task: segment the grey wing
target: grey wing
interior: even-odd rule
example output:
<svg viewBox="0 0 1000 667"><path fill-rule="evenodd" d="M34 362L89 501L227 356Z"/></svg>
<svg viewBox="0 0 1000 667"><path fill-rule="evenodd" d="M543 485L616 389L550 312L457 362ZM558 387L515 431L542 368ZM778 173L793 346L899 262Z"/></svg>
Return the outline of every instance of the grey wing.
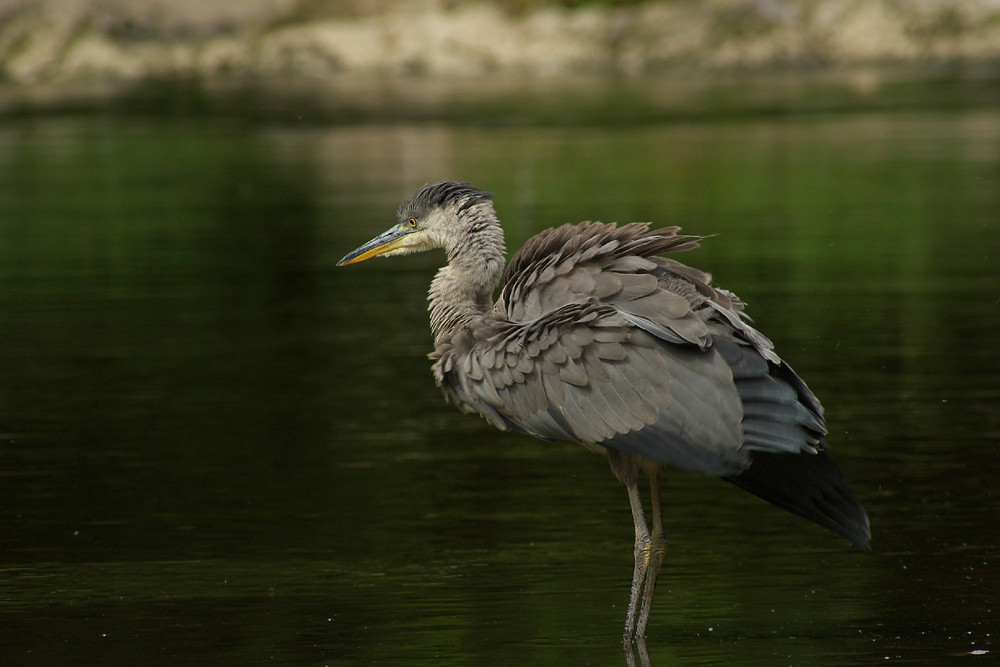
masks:
<svg viewBox="0 0 1000 667"><path fill-rule="evenodd" d="M587 222L576 228L564 227L532 240L513 260L498 310L504 317L491 326L468 332L439 351L435 373L446 394L464 409L478 412L500 428L521 430L537 436L613 448L687 470L719 476L739 475L750 466L753 451L780 453L815 452L825 432L820 405L798 377L774 353L770 342L743 320L741 303L733 294L711 287L709 275L656 254L691 247L689 237L677 237L672 229L648 232L645 225L613 226Z"/></svg>
<svg viewBox="0 0 1000 667"><path fill-rule="evenodd" d="M567 440L600 447L611 447L679 468L718 476L738 474L749 465L748 453L742 449L740 399L725 359L714 350L686 349L665 342L632 324L622 313L608 306L568 305L528 326L509 326L488 338L453 346L443 354L434 368L438 381L450 399L465 410L478 412L501 429L516 429L542 438Z"/></svg>
<svg viewBox="0 0 1000 667"><path fill-rule="evenodd" d="M679 423L666 418L633 437L649 446L646 451L631 451L630 436L613 440L607 444L676 466L658 456L655 440L681 437L704 456L697 459L698 471L727 477L746 469L752 461L752 451L785 454L815 453L822 448L822 437L826 434L821 405L805 384L775 353L771 342L746 322L742 313L743 304L731 293L710 287L710 276L666 258L649 258L656 268L645 268L658 278L656 288L642 296L614 303L630 322L656 339L674 381L674 393L686 398L687 420ZM703 433L690 427L701 420L728 426L728 456L721 456L716 446L707 449L698 438ZM626 284L632 277L619 276ZM682 468L697 469L681 463Z"/></svg>

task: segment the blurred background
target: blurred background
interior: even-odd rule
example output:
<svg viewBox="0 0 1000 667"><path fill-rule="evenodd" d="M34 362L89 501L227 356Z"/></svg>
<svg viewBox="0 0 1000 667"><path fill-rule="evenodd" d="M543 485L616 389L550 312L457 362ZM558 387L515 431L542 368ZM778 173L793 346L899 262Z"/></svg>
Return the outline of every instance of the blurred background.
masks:
<svg viewBox="0 0 1000 667"><path fill-rule="evenodd" d="M627 664L619 644L631 572L633 534L626 494L601 458L577 446L501 433L445 404L430 375L425 290L444 257L436 253L337 269L336 260L393 223L396 205L425 183L454 178L493 192L511 252L544 227L582 220L649 220L711 237L682 258L749 302L749 313L826 405L832 450L871 515L874 555L716 480L668 471L662 484L669 550L648 632L652 665L820 665L989 663L997 654L1000 565L1000 354L1000 4L992 0L858 1L292 0L1 0L0 5L0 664Z"/></svg>

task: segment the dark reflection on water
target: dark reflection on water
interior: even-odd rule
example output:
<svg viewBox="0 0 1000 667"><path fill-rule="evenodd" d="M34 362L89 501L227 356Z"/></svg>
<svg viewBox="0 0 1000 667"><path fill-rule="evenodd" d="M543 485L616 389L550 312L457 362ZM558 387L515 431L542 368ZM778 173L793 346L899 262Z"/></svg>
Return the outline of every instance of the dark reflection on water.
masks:
<svg viewBox="0 0 1000 667"><path fill-rule="evenodd" d="M840 539L715 481L677 473L666 476L665 502L671 547L649 633L653 664L939 664L954 657L996 658L1000 500L997 493L1000 369L995 340L1000 324L1000 114L973 108L931 114L901 111L613 127L298 126L218 117L53 116L10 120L0 132L0 663L175 663L623 664L618 642L631 567L631 525L626 496L601 459L577 447L502 434L444 404L430 377L424 292L440 257L430 255L335 270L336 259L389 224L399 199L421 184L444 177L463 178L494 191L512 249L545 226L583 219L649 219L714 236L686 258L747 299L756 321L825 401L835 452L871 512L876 555L860 554Z"/></svg>

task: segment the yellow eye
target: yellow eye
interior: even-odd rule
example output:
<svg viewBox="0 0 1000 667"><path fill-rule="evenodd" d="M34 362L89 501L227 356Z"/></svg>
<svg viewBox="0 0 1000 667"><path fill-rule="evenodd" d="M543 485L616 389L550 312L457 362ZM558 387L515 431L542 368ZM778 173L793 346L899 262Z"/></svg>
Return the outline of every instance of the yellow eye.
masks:
<svg viewBox="0 0 1000 667"><path fill-rule="evenodd" d="M408 220L409 225L413 228L416 228L417 224L416 218L410 217Z"/></svg>

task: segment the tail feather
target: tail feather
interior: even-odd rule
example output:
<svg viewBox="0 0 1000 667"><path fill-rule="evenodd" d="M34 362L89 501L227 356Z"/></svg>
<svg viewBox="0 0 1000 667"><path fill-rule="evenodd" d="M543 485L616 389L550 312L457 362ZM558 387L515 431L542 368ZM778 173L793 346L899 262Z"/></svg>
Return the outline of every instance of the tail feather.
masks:
<svg viewBox="0 0 1000 667"><path fill-rule="evenodd" d="M724 479L788 511L815 522L843 536L865 551L870 551L870 527L868 517L863 507L850 488L843 474L826 451L815 454L798 454L754 452L751 466L739 475Z"/></svg>

